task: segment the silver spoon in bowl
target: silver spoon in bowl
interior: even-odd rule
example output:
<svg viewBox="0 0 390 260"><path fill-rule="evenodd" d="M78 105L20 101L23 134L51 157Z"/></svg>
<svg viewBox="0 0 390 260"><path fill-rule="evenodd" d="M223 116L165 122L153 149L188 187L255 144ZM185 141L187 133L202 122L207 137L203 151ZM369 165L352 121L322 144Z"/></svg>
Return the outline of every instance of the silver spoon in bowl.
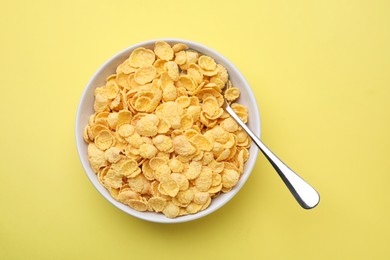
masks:
<svg viewBox="0 0 390 260"><path fill-rule="evenodd" d="M288 188L301 207L305 209L311 209L318 205L320 198L319 193L311 186L299 176L277 157L246 125L233 110L225 99L224 106L225 111L230 114L235 121L242 127L251 138L272 165Z"/></svg>

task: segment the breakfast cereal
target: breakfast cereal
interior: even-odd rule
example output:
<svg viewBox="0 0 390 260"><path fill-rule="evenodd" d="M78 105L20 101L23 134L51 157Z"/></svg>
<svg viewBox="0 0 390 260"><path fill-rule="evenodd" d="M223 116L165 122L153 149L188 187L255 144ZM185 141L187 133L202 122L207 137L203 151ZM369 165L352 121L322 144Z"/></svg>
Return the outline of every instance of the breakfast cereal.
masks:
<svg viewBox="0 0 390 260"><path fill-rule="evenodd" d="M222 109L225 100L231 103L231 107L244 122L248 122L248 109L243 105L233 103L240 95L240 90L232 85L226 69L212 58L190 49L183 42L172 45L162 41L157 41L153 49L137 48L116 69L116 73L108 77L104 86L96 87L94 94L95 98L93 107L95 112L90 118L83 135L85 141L88 145L88 158L92 169L97 175L99 181L110 193L113 198L138 211L151 211L173 218L190 214L194 214L207 208L215 197L230 191L238 183L249 155L250 139L244 130Z"/></svg>

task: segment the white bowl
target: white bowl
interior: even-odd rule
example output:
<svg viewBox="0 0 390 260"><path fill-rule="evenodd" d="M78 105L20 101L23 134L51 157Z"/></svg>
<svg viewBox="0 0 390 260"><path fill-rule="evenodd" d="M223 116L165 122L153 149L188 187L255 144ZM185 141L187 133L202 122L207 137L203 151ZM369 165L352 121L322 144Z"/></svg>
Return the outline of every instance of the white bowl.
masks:
<svg viewBox="0 0 390 260"><path fill-rule="evenodd" d="M86 87L82 95L77 111L75 129L76 143L80 159L84 169L88 177L94 186L108 201L121 210L131 215L141 219L153 222L166 223L176 223L189 221L203 217L217 210L233 198L246 182L255 164L258 154L258 150L256 146L252 145L249 151L250 155L248 160L245 164L244 171L238 183L230 192L223 194L213 199L209 207L205 210L192 215L183 216L172 219L165 217L164 215L150 212L139 212L115 200L110 194L99 182L96 175L89 164L87 153L87 145L84 141L83 136L84 129L88 122L89 116L94 113L93 108L94 97L93 93L95 88L104 85L107 77L115 72L117 66L127 58L133 50L139 47L153 48L155 42L159 40L165 41L171 44L178 43L178 42L187 44L189 48L214 58L216 62L224 66L227 70L232 84L240 89L241 95L237 102L243 104L248 107L249 115L248 126L254 133L260 136L260 119L259 112L255 97L248 83L238 69L229 61L219 53L201 44L186 40L167 38L165 39L157 39L144 42L128 47L112 57L102 65L92 77Z"/></svg>

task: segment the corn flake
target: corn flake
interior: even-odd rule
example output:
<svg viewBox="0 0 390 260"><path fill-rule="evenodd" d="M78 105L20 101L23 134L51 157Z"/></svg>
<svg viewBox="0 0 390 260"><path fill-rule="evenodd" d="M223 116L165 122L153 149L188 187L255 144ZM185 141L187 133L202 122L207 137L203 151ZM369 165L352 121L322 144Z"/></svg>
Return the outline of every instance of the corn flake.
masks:
<svg viewBox="0 0 390 260"><path fill-rule="evenodd" d="M198 161L193 161L189 164L189 168L184 172L184 174L189 180L193 180L197 178L198 178L201 173L202 169L202 163Z"/></svg>
<svg viewBox="0 0 390 260"><path fill-rule="evenodd" d="M128 137L133 134L135 130L134 126L133 126L129 124L123 124L119 126L117 130L116 130L118 134L122 137Z"/></svg>
<svg viewBox="0 0 390 260"><path fill-rule="evenodd" d="M117 200L129 206L130 200L138 200L140 199L140 195L139 194L135 192L130 189L125 189L121 191L120 191L117 198L119 199Z"/></svg>
<svg viewBox="0 0 390 260"><path fill-rule="evenodd" d="M96 172L101 168L107 165L106 160L104 154L104 152L99 149L98 148L94 143L90 143L88 146L88 158L91 166L94 171Z"/></svg>
<svg viewBox="0 0 390 260"><path fill-rule="evenodd" d="M156 135L158 131L158 128L156 124L150 120L149 120L146 118L141 118L136 124L135 128L138 134L142 136L146 136L151 137Z"/></svg>
<svg viewBox="0 0 390 260"><path fill-rule="evenodd" d="M183 172L184 168L184 166L182 162L176 158L174 158L169 161L169 166L172 172L179 173Z"/></svg>
<svg viewBox="0 0 390 260"><path fill-rule="evenodd" d="M147 66L152 65L155 60L155 53L151 50L141 47L136 49L130 54L129 61L130 66L138 68L139 67L143 66Z"/></svg>
<svg viewBox="0 0 390 260"><path fill-rule="evenodd" d="M177 104L181 106L183 108L187 108L190 104L190 98L187 96L181 96L176 99Z"/></svg>
<svg viewBox="0 0 390 260"><path fill-rule="evenodd" d="M200 211L202 207L203 206L195 203L190 203L186 208L187 213L192 214L194 214Z"/></svg>
<svg viewBox="0 0 390 260"><path fill-rule="evenodd" d="M181 116L180 124L181 126L181 130L185 130L190 129L193 125L193 118L192 116L188 114L185 114Z"/></svg>
<svg viewBox="0 0 390 260"><path fill-rule="evenodd" d="M178 44L174 44L172 48L175 53L188 49L188 46L186 44L180 43L176 43Z"/></svg>
<svg viewBox="0 0 390 260"><path fill-rule="evenodd" d="M180 212L180 208L173 203L172 202L168 202L166 206L163 211L162 211L165 216L169 218L174 218L178 216Z"/></svg>
<svg viewBox="0 0 390 260"><path fill-rule="evenodd" d="M140 200L134 200L132 199L128 201L128 205L132 208L138 211L146 211L147 209L147 204L144 202Z"/></svg>
<svg viewBox="0 0 390 260"><path fill-rule="evenodd" d="M226 100L231 102L232 101L236 100L240 95L240 90L237 88L232 88L234 87L227 89L225 92L225 96Z"/></svg>
<svg viewBox="0 0 390 260"><path fill-rule="evenodd" d="M175 56L175 60L173 61L177 62L175 63L179 65L183 65L185 64L187 60L187 56L185 52L184 51L180 51L176 53Z"/></svg>
<svg viewBox="0 0 390 260"><path fill-rule="evenodd" d="M149 164L150 168L156 171L157 170L163 165L167 165L168 161L168 160L162 157L156 157L152 158L149 162Z"/></svg>
<svg viewBox="0 0 390 260"><path fill-rule="evenodd" d="M129 60L130 59L126 59L124 62L117 67L116 72L118 74L122 73L127 74L129 74L135 72L135 68L130 65ZM109 81L109 79L106 80Z"/></svg>
<svg viewBox="0 0 390 260"><path fill-rule="evenodd" d="M208 200L210 197L209 193L207 192L202 192L198 191L196 192L195 192L193 201L197 204L202 205L206 204Z"/></svg>
<svg viewBox="0 0 390 260"><path fill-rule="evenodd" d="M203 167L201 172L198 178L195 179L195 184L196 188L200 191L208 191L212 184L212 171L211 169L207 167Z"/></svg>
<svg viewBox="0 0 390 260"><path fill-rule="evenodd" d="M111 169L110 168L107 172L107 173L103 178L103 182L110 187L111 187L115 189L122 187L123 182L122 177L122 175L121 175L115 171Z"/></svg>
<svg viewBox="0 0 390 260"><path fill-rule="evenodd" d="M157 125L158 129L158 133L161 134L167 133L169 130L171 126L168 120L164 118L159 118L159 124Z"/></svg>
<svg viewBox="0 0 390 260"><path fill-rule="evenodd" d="M117 147L112 147L108 149L107 149L104 154L106 160L110 163L114 163L118 162L121 158L121 152L122 150Z"/></svg>
<svg viewBox="0 0 390 260"><path fill-rule="evenodd" d="M138 166L138 163L134 160L130 159L128 160L122 164L122 167L121 167L119 172L123 175L127 177L134 177L140 173Z"/></svg>
<svg viewBox="0 0 390 260"><path fill-rule="evenodd" d="M190 91L194 91L196 89L197 85L196 81L190 76L186 75L181 75L183 76L180 76L177 82L177 86L179 87L183 87L187 90Z"/></svg>
<svg viewBox="0 0 390 260"><path fill-rule="evenodd" d="M233 170L227 170L229 169L225 170L222 176L222 183L223 187L227 188L231 188L234 186L235 186L239 179L239 175L237 171Z"/></svg>
<svg viewBox="0 0 390 260"><path fill-rule="evenodd" d="M164 152L168 152L173 148L172 139L167 136L163 135L157 135L152 139L153 143L158 150Z"/></svg>
<svg viewBox="0 0 390 260"><path fill-rule="evenodd" d="M168 195L172 197L175 197L179 191L179 184L169 175L165 175L163 176L162 176L160 184L161 185L161 189L163 189L167 194Z"/></svg>
<svg viewBox="0 0 390 260"><path fill-rule="evenodd" d="M161 41L159 41L155 43L154 53L161 59L167 61L168 61L172 60L174 53L173 49L171 47L168 43Z"/></svg>
<svg viewBox="0 0 390 260"><path fill-rule="evenodd" d="M159 212L163 211L166 205L166 200L164 198L156 196L157 197L153 197L148 200L148 206L150 206L155 212Z"/></svg>
<svg viewBox="0 0 390 260"><path fill-rule="evenodd" d="M180 192L181 191L186 190L189 188L189 182L187 178L183 175L179 173L172 173L171 175L172 179L176 181L179 187Z"/></svg>
<svg viewBox="0 0 390 260"><path fill-rule="evenodd" d="M179 69L177 63L176 63L172 61L169 61L165 63L165 66L169 76L173 81L176 81L179 77Z"/></svg>
<svg viewBox="0 0 390 260"><path fill-rule="evenodd" d="M149 110L151 105L152 99L148 97L144 96L137 98L134 104L134 107L137 111L141 112L145 112Z"/></svg>
<svg viewBox="0 0 390 260"><path fill-rule="evenodd" d="M200 57L198 62L200 67L205 70L212 71L216 69L216 62L211 57L203 55L203 56Z"/></svg>
<svg viewBox="0 0 390 260"><path fill-rule="evenodd" d="M104 151L111 147L113 145L114 141L114 139L110 131L104 130L102 132L101 130L97 136L96 135L95 142L96 146L101 150Z"/></svg>
<svg viewBox="0 0 390 260"><path fill-rule="evenodd" d="M162 165L158 167L154 172L154 178L160 182L161 182L162 179L166 176L170 175L171 173L171 171L168 165Z"/></svg>
<svg viewBox="0 0 390 260"><path fill-rule="evenodd" d="M211 142L204 136L201 134L197 134L191 137L191 141L201 150L206 151L211 151L212 147L213 147Z"/></svg>
<svg viewBox="0 0 390 260"><path fill-rule="evenodd" d="M147 83L152 81L155 77L157 72L156 68L154 66L150 65L151 66L143 66L138 69L135 73L134 75L134 79L138 84L143 85Z"/></svg>
<svg viewBox="0 0 390 260"><path fill-rule="evenodd" d="M163 90L163 99L165 102L170 101L175 101L177 97L177 91L176 87L172 84L168 84Z"/></svg>
<svg viewBox="0 0 390 260"><path fill-rule="evenodd" d="M133 178L128 178L127 181L128 186L134 191L138 193L144 193L146 188L150 187L149 184L148 180L141 174L140 174Z"/></svg>
<svg viewBox="0 0 390 260"><path fill-rule="evenodd" d="M153 145L149 144L142 144L139 149L139 153L142 158L150 159L154 157L157 153L157 150Z"/></svg>
<svg viewBox="0 0 390 260"><path fill-rule="evenodd" d="M173 141L173 147L175 152L180 155L185 156L190 156L192 155L196 152L196 148L189 142L185 136L181 135L176 137L175 137Z"/></svg>

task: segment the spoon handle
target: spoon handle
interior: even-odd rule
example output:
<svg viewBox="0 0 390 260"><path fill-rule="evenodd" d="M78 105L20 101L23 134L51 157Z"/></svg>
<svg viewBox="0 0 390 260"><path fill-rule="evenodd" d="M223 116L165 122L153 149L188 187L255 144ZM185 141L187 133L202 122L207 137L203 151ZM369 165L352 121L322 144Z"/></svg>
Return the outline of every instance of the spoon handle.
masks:
<svg viewBox="0 0 390 260"><path fill-rule="evenodd" d="M302 208L306 209L310 209L315 207L319 202L320 198L318 192L311 186L306 182L285 164L249 129L241 120L228 104L226 110L235 120L247 133L270 162L290 191Z"/></svg>

